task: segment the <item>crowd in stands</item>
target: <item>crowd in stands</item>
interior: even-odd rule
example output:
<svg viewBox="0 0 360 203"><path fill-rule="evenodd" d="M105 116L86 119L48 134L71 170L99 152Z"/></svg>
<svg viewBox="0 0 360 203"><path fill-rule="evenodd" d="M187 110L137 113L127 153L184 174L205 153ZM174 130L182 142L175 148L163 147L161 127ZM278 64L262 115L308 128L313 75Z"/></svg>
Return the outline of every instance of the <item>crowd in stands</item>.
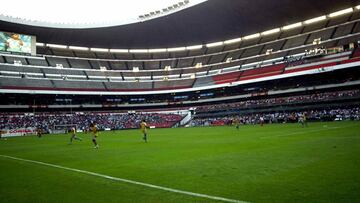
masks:
<svg viewBox="0 0 360 203"><path fill-rule="evenodd" d="M322 110L301 111L293 112L283 112L260 114L236 115L221 117L197 118L193 119L191 123L192 126L213 126L230 125L237 122L243 124L249 125L250 124L259 124L262 117L265 123L291 123L298 122L302 115L306 115L307 120L314 121L320 121L353 120L360 120L360 107L355 107L357 108L353 108Z"/></svg>
<svg viewBox="0 0 360 203"><path fill-rule="evenodd" d="M332 92L318 93L306 95L291 96L287 97L272 98L253 100L249 100L231 103L225 103L209 105L201 106L197 107L197 112L203 112L216 111L232 109L245 108L260 106L264 106L278 104L288 104L302 102L310 102L325 101L331 99L360 96L360 89L355 89L357 90L352 90Z"/></svg>
<svg viewBox="0 0 360 203"><path fill-rule="evenodd" d="M47 114L43 113L34 115L30 114L16 115L0 115L0 129L13 129L33 127L34 128L41 128L46 131L50 131L56 127L67 126L75 126L79 129L86 130L91 123L95 123L99 129L124 129L139 128L140 122L144 119L149 126L154 126L158 128L164 128L171 127L177 123L183 118L181 115L171 114L159 114L155 113L143 114L135 114L137 113L129 114L101 113L85 113L63 114Z"/></svg>

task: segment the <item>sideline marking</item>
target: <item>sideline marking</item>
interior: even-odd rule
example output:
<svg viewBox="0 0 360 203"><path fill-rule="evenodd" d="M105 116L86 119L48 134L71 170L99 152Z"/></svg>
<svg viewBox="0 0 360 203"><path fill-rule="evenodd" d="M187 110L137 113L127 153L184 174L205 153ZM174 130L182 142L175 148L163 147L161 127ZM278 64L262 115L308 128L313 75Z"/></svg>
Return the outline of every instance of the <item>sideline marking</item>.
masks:
<svg viewBox="0 0 360 203"><path fill-rule="evenodd" d="M342 128L346 128L344 127L324 127L324 126L320 129L316 129L318 128L307 130L309 131L303 131L291 133L279 135L267 136L260 137L260 139L267 139L277 137L283 137L287 136L303 134L317 132L330 130ZM307 129L305 128L300 128L303 129Z"/></svg>
<svg viewBox="0 0 360 203"><path fill-rule="evenodd" d="M76 172L89 175L100 177L111 180L116 181L128 183L157 189L175 193L184 194L186 195L198 197L210 199L219 201L237 203L247 203L247 202L239 200L225 198L223 197L214 196L203 194L186 191L171 188L159 186L151 184L136 181L110 176L88 171L71 168L53 164L51 164L43 162L31 160L15 157L4 155L0 155L0 157L16 160L26 162L37 164L60 169Z"/></svg>

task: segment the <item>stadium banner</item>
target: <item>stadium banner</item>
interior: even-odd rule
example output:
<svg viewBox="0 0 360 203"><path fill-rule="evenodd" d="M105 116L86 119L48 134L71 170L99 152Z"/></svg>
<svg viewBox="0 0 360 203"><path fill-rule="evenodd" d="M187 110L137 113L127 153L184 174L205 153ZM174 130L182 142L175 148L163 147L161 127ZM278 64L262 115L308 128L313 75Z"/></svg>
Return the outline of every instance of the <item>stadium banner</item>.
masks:
<svg viewBox="0 0 360 203"><path fill-rule="evenodd" d="M13 53L27 54L36 55L36 37L34 36L27 35L15 33L5 32L1 32L0 30L0 52Z"/></svg>
<svg viewBox="0 0 360 203"><path fill-rule="evenodd" d="M31 134L35 134L36 132L36 128L21 128L19 129L7 130L6 129L4 134L2 134L2 137L12 137L23 136Z"/></svg>

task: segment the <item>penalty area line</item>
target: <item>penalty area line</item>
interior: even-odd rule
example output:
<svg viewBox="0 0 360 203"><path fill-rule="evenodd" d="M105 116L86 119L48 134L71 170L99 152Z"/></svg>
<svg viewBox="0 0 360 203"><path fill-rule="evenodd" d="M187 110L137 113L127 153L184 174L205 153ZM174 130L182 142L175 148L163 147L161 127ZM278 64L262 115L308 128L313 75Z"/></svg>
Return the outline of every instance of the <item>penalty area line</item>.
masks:
<svg viewBox="0 0 360 203"><path fill-rule="evenodd" d="M0 155L0 157L25 162L41 165L60 169L79 173L84 174L90 175L107 179L115 181L127 183L156 189L170 192L175 193L182 194L190 196L197 197L214 200L226 202L239 203L247 203L244 201L238 200L221 197L209 195L198 193L181 190L165 187L136 181L115 177L106 175L88 171L72 168L62 166L43 162L31 160L15 157L4 155Z"/></svg>

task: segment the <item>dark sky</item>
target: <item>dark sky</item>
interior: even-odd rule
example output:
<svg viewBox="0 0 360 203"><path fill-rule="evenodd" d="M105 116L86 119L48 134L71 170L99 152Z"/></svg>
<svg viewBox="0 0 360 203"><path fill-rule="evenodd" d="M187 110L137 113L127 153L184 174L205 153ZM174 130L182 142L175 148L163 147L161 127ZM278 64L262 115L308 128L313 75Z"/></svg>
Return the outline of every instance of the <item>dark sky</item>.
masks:
<svg viewBox="0 0 360 203"><path fill-rule="evenodd" d="M273 28L319 16L360 4L360 0L210 0L207 2L168 16L144 22L121 26L107 28L87 29L64 29L44 28L14 24L0 21L0 30L35 35L39 42L63 44L68 44L80 46L114 48L148 48L171 47L201 44L216 41L220 41L259 32Z"/></svg>

